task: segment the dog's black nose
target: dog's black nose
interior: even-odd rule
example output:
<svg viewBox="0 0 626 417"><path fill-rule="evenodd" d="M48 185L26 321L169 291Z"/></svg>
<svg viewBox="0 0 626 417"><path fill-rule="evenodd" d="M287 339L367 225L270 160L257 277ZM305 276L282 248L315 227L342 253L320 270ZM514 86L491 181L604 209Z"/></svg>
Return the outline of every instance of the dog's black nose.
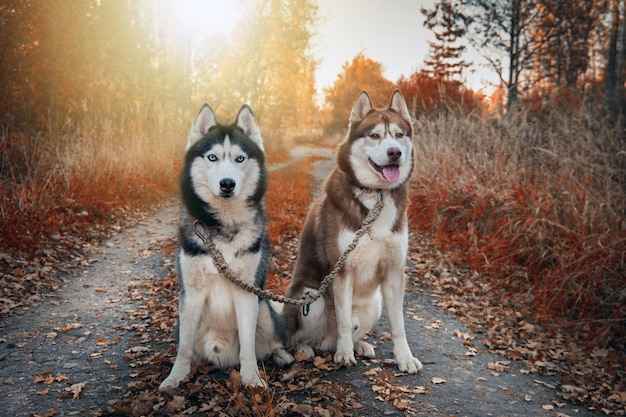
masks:
<svg viewBox="0 0 626 417"><path fill-rule="evenodd" d="M235 180L234 180L230 178L225 178L220 181L220 188L221 192L226 194L230 194L234 191L236 184Z"/></svg>
<svg viewBox="0 0 626 417"><path fill-rule="evenodd" d="M392 161L397 161L402 155L402 150L396 147L392 147L387 150L387 152L388 158Z"/></svg>

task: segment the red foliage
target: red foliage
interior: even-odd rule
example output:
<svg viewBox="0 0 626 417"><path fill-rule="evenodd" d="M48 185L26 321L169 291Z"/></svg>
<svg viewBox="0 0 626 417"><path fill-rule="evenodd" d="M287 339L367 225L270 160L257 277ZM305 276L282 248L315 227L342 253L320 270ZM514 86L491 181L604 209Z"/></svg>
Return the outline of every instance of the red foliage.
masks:
<svg viewBox="0 0 626 417"><path fill-rule="evenodd" d="M273 267L267 282L267 288L277 293L283 293L289 282L288 276L291 272L293 259L287 258L283 255L290 253L290 249L284 250L285 246L297 246L299 237L310 203L310 185L313 162L321 158L313 156L289 165L284 168L271 173L266 199L268 210L268 231L273 249Z"/></svg>
<svg viewBox="0 0 626 417"><path fill-rule="evenodd" d="M328 120L325 124L328 131L342 131L347 125L352 107L358 95L362 90L366 90L370 96L375 106L384 108L388 103L395 84L383 77L381 64L366 57L363 53L359 53L350 63L346 62L342 68L343 72L339 74L333 85L324 90L326 104L325 115Z"/></svg>
<svg viewBox="0 0 626 417"><path fill-rule="evenodd" d="M624 329L619 326L620 320L626 316L626 308L620 301L620 296L614 289L621 288L625 269L626 240L619 232L621 226L617 223L604 230L599 230L588 223L586 213L579 213L578 207L588 207L594 193L591 179L578 183L571 177L564 176L559 179L562 192L557 194L539 174L535 180L525 184L511 184L509 193L504 194L485 189L476 182L468 182L459 189L451 189L445 179L434 183L424 178L417 180L413 188L412 203L409 210L412 227L432 233L437 243L447 250L453 250L460 262L469 264L472 269L488 274L495 285L511 293L533 293L537 319L554 320L574 326L583 324L589 340L601 336L606 341L624 338ZM459 173L448 172L450 179Z"/></svg>
<svg viewBox="0 0 626 417"><path fill-rule="evenodd" d="M0 247L30 253L45 249L47 244L59 240L61 236L80 235L89 238L92 230L101 228L139 208L162 201L164 196L171 195L178 187L178 174L181 164L173 161L170 166L154 165L148 161L138 162L124 169L103 166L100 171L85 172L67 172L52 174L47 178L39 178L25 181L15 178L5 181L1 195L2 221L0 225Z"/></svg>
<svg viewBox="0 0 626 417"><path fill-rule="evenodd" d="M539 115L549 109L557 109L561 111L574 112L580 112L583 105L583 95L577 90L572 88L564 87L562 88L556 88L541 90L534 90L527 93L523 98L521 103L525 109L534 114Z"/></svg>
<svg viewBox="0 0 626 417"><path fill-rule="evenodd" d="M397 86L403 94L412 113L415 114L430 114L439 110L445 110L451 108L458 108L468 113L482 109L482 104L483 96L464 86L460 82L447 81L434 78L421 72L415 72L408 78L402 77L397 81Z"/></svg>

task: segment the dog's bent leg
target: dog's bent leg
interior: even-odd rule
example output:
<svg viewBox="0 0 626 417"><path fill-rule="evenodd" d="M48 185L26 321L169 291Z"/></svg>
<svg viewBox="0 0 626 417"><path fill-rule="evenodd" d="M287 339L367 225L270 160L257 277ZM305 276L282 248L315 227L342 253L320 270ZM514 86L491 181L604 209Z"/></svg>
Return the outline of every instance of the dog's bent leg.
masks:
<svg viewBox="0 0 626 417"><path fill-rule="evenodd" d="M394 356L400 371L411 373L416 373L422 369L422 365L418 359L413 356L407 341L404 323L404 316L403 309L405 278L402 269L389 273L382 285L383 301L388 317L393 345Z"/></svg>
<svg viewBox="0 0 626 417"><path fill-rule="evenodd" d="M174 365L168 377L160 384L159 389L163 390L169 387L174 388L178 387L180 381L189 374L193 354L193 350L196 337L196 333L205 298L204 294L200 292L189 291L181 295L181 299L179 305L179 327L178 350Z"/></svg>
<svg viewBox="0 0 626 417"><path fill-rule="evenodd" d="M382 306L382 298L380 292L377 292L373 298L369 299L367 303L353 306L353 331L354 349L356 354L366 357L371 358L375 357L375 351L373 346L366 342L363 338L369 332L380 317Z"/></svg>
<svg viewBox="0 0 626 417"><path fill-rule="evenodd" d="M283 319L276 313L276 308L282 309L283 305L273 301L271 302L260 302L256 331L256 355L258 359L264 359L269 356L271 356L275 364L281 367L286 367L292 364L295 360L292 355L285 350L285 346L288 342L289 338L289 334Z"/></svg>
<svg viewBox="0 0 626 417"><path fill-rule="evenodd" d="M349 272L344 275L337 278L333 284L334 300L335 306L337 333L337 341L336 352L334 358L335 363L347 365L356 364L354 352L352 313L352 277Z"/></svg>
<svg viewBox="0 0 626 417"><path fill-rule="evenodd" d="M240 291L237 300L238 307L235 309L237 322L240 345L240 350L239 354L241 369L242 383L247 386L258 387L266 387L266 383L261 379L257 365L256 348L256 329L259 311L259 305L257 296L244 291Z"/></svg>

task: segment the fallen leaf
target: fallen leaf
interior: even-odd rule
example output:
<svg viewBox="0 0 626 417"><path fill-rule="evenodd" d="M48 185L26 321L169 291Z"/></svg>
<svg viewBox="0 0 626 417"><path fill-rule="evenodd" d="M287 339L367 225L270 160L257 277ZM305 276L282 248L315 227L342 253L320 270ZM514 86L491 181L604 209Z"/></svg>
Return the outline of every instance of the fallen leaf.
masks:
<svg viewBox="0 0 626 417"><path fill-rule="evenodd" d="M376 367L371 369L370 369L364 372L364 375L368 376L375 375L382 371L382 368L378 367Z"/></svg>
<svg viewBox="0 0 626 417"><path fill-rule="evenodd" d="M172 399L172 400L167 403L167 407L168 411L174 413L181 410L185 407L185 404L186 400L184 396L179 396L175 395Z"/></svg>
<svg viewBox="0 0 626 417"><path fill-rule="evenodd" d="M500 373L508 371L510 368L510 362L506 361L498 361L494 362L489 362L487 365L488 369L490 369Z"/></svg>
<svg viewBox="0 0 626 417"><path fill-rule="evenodd" d="M54 382L54 377L53 377L46 373L35 376L34 381L36 383L50 384Z"/></svg>
<svg viewBox="0 0 626 417"><path fill-rule="evenodd" d="M426 324L423 326L427 329L438 329L441 327L442 323L440 320L434 320L436 321L430 324Z"/></svg>
<svg viewBox="0 0 626 417"><path fill-rule="evenodd" d="M470 332L461 332L460 330L456 329L455 328L454 333L454 334L460 339L464 341L469 341L475 338L474 337Z"/></svg>
<svg viewBox="0 0 626 417"><path fill-rule="evenodd" d="M606 358L608 354L608 350L603 348L598 348L591 352L590 356L593 358Z"/></svg>
<svg viewBox="0 0 626 417"><path fill-rule="evenodd" d="M373 385L371 390L378 393L389 394L390 391L389 390L386 386L377 385Z"/></svg>
<svg viewBox="0 0 626 417"><path fill-rule="evenodd" d="M446 380L442 378L438 377L433 377L431 380L432 383L435 384L442 384L446 382Z"/></svg>
<svg viewBox="0 0 626 417"><path fill-rule="evenodd" d="M85 382L82 382L74 384L67 388L65 390L71 393L72 393L74 399L79 399L80 395L84 388L86 384Z"/></svg>
<svg viewBox="0 0 626 417"><path fill-rule="evenodd" d="M36 376L35 375L34 382L37 383L42 383L48 385L53 383L54 382L59 382L64 381L69 379L66 375L60 374L53 376L51 375L51 371L46 371Z"/></svg>
<svg viewBox="0 0 626 417"><path fill-rule="evenodd" d="M83 325L79 323L71 323L69 324L64 326L58 327L53 328L53 329L64 333L75 329L81 328Z"/></svg>

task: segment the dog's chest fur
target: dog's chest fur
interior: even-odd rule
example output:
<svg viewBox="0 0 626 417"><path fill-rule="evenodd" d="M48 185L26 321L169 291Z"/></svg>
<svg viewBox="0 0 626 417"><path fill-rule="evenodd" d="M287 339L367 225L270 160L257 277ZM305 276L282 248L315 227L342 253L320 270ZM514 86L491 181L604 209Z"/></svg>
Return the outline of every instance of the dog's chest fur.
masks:
<svg viewBox="0 0 626 417"><path fill-rule="evenodd" d="M216 323L222 323L226 328L230 327L226 323L235 323L235 310L237 293L242 290L226 278L218 269L209 253L188 253L183 246L179 253L179 264L181 271L181 283L184 294L202 295L206 298L205 312L218 327L223 327ZM253 223L247 224L240 224L236 227L226 228L207 229L200 226L198 229L211 239L224 258L229 269L236 276L248 284L253 284L264 251L258 249L250 250L260 244L258 240L263 234L262 225ZM194 235L195 245L205 245L198 237Z"/></svg>
<svg viewBox="0 0 626 417"><path fill-rule="evenodd" d="M407 215L398 207L388 191L383 191L384 206L377 219L372 223L368 233L362 235L357 246L348 257L345 267L355 279L353 283L356 295L360 294L359 288L366 289L370 292L380 284L389 267L397 265L403 262L406 256L408 243L408 234L405 226L396 231L398 224L407 224L401 219ZM343 253L353 240L357 232L350 228L337 225L333 227L338 252ZM370 211L377 202L377 193L373 191L365 192L355 191L359 195L354 198Z"/></svg>

